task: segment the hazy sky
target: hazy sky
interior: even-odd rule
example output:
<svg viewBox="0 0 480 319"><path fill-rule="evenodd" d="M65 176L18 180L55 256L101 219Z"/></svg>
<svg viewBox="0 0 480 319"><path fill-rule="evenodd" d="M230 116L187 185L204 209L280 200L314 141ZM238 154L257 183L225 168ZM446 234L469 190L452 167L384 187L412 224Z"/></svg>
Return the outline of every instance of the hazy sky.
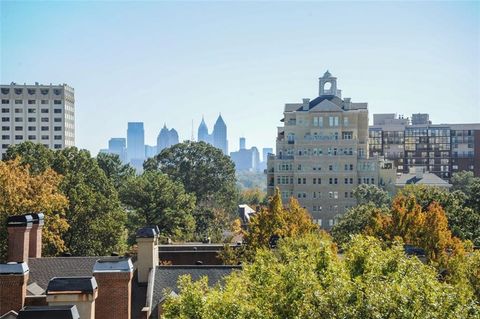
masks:
<svg viewBox="0 0 480 319"><path fill-rule="evenodd" d="M127 121L144 121L147 144L155 145L157 134L165 122L179 131L180 139L190 139L193 119L195 134L203 113L210 130L220 112L228 125L229 151L238 149L238 138L243 135L247 138L247 146L275 147L276 126L280 125L284 103L300 102L303 97L315 98L318 93L318 78L328 69L336 77L344 97L351 97L353 102L368 102L370 113L397 113L410 116L412 112L428 112L435 123L480 122L480 2L240 2L52 2L1 1L1 42L0 83L66 83L75 88L76 108L76 145L94 152L106 147L109 138L126 136Z"/></svg>

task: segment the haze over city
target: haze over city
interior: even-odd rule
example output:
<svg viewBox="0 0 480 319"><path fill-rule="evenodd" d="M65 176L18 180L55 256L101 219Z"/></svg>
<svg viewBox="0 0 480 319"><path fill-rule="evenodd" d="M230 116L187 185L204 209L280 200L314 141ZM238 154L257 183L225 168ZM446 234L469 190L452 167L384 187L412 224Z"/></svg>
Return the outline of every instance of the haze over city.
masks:
<svg viewBox="0 0 480 319"><path fill-rule="evenodd" d="M195 135L203 114L210 130L220 112L227 123L230 150L238 150L238 137L246 136L248 146L273 147L285 102L301 102L302 97L315 98L318 94L317 80L328 69L336 77L345 97L352 97L354 102L368 102L370 116L374 113L397 113L407 115L418 112L429 113L434 123L478 122L480 118L479 2L399 3L329 3L325 2L291 3L221 2L205 3L145 2L140 6L132 2L15 2L1 1L1 33L0 77L2 83L66 83L75 88L76 110L76 146L89 149L93 154L106 147L109 137L126 136L127 121L141 121L145 123L146 143L154 145L158 133L165 122L179 132L180 140L190 139L193 119Z"/></svg>

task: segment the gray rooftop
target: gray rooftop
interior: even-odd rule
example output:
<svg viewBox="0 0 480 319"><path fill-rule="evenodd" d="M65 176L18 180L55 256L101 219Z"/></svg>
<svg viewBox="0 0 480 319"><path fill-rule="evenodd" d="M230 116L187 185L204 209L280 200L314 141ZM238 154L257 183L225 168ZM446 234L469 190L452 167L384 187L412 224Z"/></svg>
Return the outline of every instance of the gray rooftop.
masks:
<svg viewBox="0 0 480 319"><path fill-rule="evenodd" d="M86 277L91 276L95 262L101 257L44 257L40 258L30 258L28 263L30 270L28 285L35 283L45 291L50 280L55 277L70 277L81 276Z"/></svg>
<svg viewBox="0 0 480 319"><path fill-rule="evenodd" d="M447 182L436 175L435 174L426 172L427 173L423 173L421 177L417 177L415 173L411 173L403 174L397 177L395 184L397 186L403 186L411 184L415 184L432 186L441 187L451 187L452 185Z"/></svg>
<svg viewBox="0 0 480 319"><path fill-rule="evenodd" d="M156 269L155 274L152 304L153 306L151 318L157 318L158 310L158 303L164 299L164 294L165 290L169 290L178 295L179 291L177 284L179 277L183 275L190 275L193 281L195 281L207 275L209 286L213 286L222 282L222 278L228 275L235 270L241 270L240 266L221 266L158 266Z"/></svg>

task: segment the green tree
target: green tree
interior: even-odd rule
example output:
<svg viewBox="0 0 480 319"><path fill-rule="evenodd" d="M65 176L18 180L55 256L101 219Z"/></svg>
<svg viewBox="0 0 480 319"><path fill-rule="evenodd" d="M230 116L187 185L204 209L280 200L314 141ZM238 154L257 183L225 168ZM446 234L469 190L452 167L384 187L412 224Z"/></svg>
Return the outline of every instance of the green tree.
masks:
<svg viewBox="0 0 480 319"><path fill-rule="evenodd" d="M382 226L378 224L378 217L384 215L389 215L389 208L382 206L378 206L372 202L368 202L368 203L350 208L339 220L332 229L331 233L336 243L342 246L348 242L353 235L360 234L378 233L377 228Z"/></svg>
<svg viewBox="0 0 480 319"><path fill-rule="evenodd" d="M361 318L370 319L377 318L408 319L421 318L430 319L477 318L480 313L479 306L471 292L465 291L460 287L439 281L435 269L423 264L416 258L405 257L401 243L395 243L390 249L377 239L363 236L355 236L346 247L343 257L339 259L334 245L326 235L317 233L295 238L287 238L280 241L277 250L260 249L257 254L253 263L244 265L243 270L233 273L225 278L223 286L209 287L207 278L194 282L186 275L179 280L180 293L178 297L168 297L164 306L164 319L185 318L217 319L244 318L264 319L283 318L313 319L334 318Z"/></svg>
<svg viewBox="0 0 480 319"><path fill-rule="evenodd" d="M31 174L37 174L43 172L51 167L54 157L54 152L42 144L27 141L16 145L12 145L8 148L6 153L3 157L4 161L12 160L19 157L22 164L29 164L29 170Z"/></svg>
<svg viewBox="0 0 480 319"><path fill-rule="evenodd" d="M452 174L450 181L451 185L452 183L451 191L460 191L467 195L470 194L472 185L476 179L473 172L469 171L463 171Z"/></svg>
<svg viewBox="0 0 480 319"><path fill-rule="evenodd" d="M107 255L114 251L121 252L126 249L126 213L121 207L117 192L112 184L98 164L95 158L91 158L90 152L72 147L57 151L48 150L32 143L23 143L11 149L9 157L15 158L19 157L22 164L31 167L36 167L35 174L44 171L50 167L57 173L63 176L58 189L68 198L68 205L65 210L65 218L70 226L68 230L61 235L65 245L65 249L74 255Z"/></svg>
<svg viewBox="0 0 480 319"><path fill-rule="evenodd" d="M120 159L120 157L116 154L103 153L99 153L96 158L97 162L99 166L104 172L107 177L111 180L114 186L118 190L125 183L128 178L135 176L135 169L128 164L123 164Z"/></svg>
<svg viewBox="0 0 480 319"><path fill-rule="evenodd" d="M60 188L69 200L66 216L71 228L64 234L64 240L70 252L74 255L107 255L114 251L121 252L126 249L126 231L125 227L126 219L126 213L121 207L117 192L111 182L88 151L72 147L56 152L52 167L55 171L64 176Z"/></svg>
<svg viewBox="0 0 480 319"><path fill-rule="evenodd" d="M212 234L205 233L206 229L221 229L225 227L225 223L215 224L220 220L228 220L236 214L237 191L235 186L236 184L234 164L229 157L225 155L218 149L204 142L196 142L186 141L165 149L159 154L153 158L146 161L144 164L144 170L158 170L167 175L174 180L180 182L184 185L186 192L195 194L197 201L197 206L195 214L197 225L201 225L206 223L209 227L200 227L197 231L197 237L207 237ZM224 218L215 218L213 213L220 214L224 214Z"/></svg>
<svg viewBox="0 0 480 319"><path fill-rule="evenodd" d="M195 199L194 195L186 193L182 184L171 180L168 176L157 171L145 171L141 176L131 176L125 183L121 190L120 194L122 202L126 205L129 211L129 223L132 227L131 234L140 226L147 225L158 225L162 236L171 238L175 240L192 240L195 229L195 221L192 214L195 206Z"/></svg>
<svg viewBox="0 0 480 319"><path fill-rule="evenodd" d="M362 184L353 189L353 194L357 200L357 204L361 205L363 204L372 203L378 207L384 206L388 206L390 204L391 200L390 196L387 192L373 184Z"/></svg>
<svg viewBox="0 0 480 319"><path fill-rule="evenodd" d="M239 194L238 204L245 204L250 205L254 207L258 205L263 205L267 204L268 198L267 199L267 194L261 190L257 188L252 188L254 189L249 189L241 190Z"/></svg>

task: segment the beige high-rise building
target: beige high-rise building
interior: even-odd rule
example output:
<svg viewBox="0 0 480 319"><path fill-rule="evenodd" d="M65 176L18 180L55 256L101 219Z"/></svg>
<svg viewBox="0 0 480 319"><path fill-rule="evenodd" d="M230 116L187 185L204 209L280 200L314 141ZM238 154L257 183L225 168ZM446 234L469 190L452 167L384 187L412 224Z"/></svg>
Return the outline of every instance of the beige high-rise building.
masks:
<svg viewBox="0 0 480 319"><path fill-rule="evenodd" d="M65 84L61 85L42 85L37 83L33 85L20 85L12 82L10 85L0 85L1 104L0 143L0 158L4 154L10 145L17 144L27 141L36 143L40 143L51 149L61 149L75 145L75 106L74 89Z"/></svg>
<svg viewBox="0 0 480 319"><path fill-rule="evenodd" d="M368 158L368 112L367 103L353 103L350 98L342 99L341 92L337 87L337 79L327 71L319 80L319 96L312 100L304 98L302 103L285 104L283 121L284 125L278 128L276 144L276 155L269 156L267 172L268 194L272 195L276 187L280 189L283 199L287 200L292 196L296 197L299 201L310 213L315 222L325 229L331 228L346 209L357 204L352 192L358 184L393 184L395 180L394 169L384 165L376 158Z"/></svg>

